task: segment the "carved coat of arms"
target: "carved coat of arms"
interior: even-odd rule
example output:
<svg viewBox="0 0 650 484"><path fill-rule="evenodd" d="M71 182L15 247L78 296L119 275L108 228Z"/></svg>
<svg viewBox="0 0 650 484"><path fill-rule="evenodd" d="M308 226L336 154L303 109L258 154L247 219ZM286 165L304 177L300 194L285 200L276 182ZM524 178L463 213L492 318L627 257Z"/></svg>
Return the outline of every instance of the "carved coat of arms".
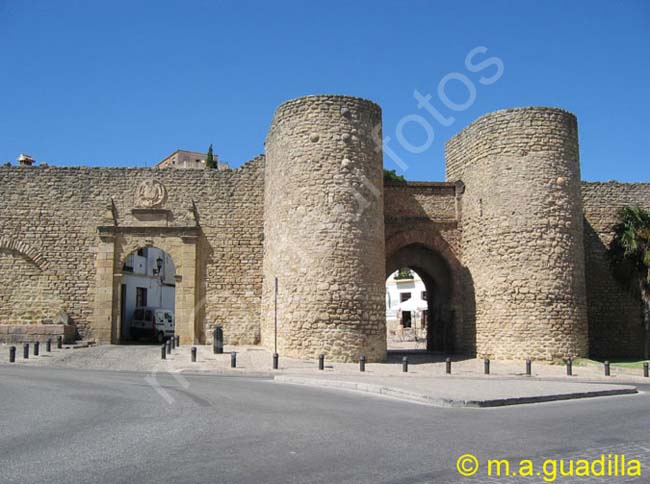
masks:
<svg viewBox="0 0 650 484"><path fill-rule="evenodd" d="M156 180L150 179L142 182L137 188L135 198L135 203L136 207L145 208L154 208L160 206L165 200L167 192L163 184Z"/></svg>

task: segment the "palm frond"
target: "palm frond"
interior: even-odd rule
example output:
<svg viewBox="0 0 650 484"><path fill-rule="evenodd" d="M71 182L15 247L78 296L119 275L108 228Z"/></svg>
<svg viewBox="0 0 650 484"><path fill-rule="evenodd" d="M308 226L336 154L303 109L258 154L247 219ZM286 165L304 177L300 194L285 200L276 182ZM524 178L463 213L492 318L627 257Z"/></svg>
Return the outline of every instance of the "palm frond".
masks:
<svg viewBox="0 0 650 484"><path fill-rule="evenodd" d="M650 271L650 212L638 206L625 206L619 212L619 222L614 228L614 237L611 242L608 253L612 266L616 273L629 273L630 277L635 272L637 280L646 280Z"/></svg>

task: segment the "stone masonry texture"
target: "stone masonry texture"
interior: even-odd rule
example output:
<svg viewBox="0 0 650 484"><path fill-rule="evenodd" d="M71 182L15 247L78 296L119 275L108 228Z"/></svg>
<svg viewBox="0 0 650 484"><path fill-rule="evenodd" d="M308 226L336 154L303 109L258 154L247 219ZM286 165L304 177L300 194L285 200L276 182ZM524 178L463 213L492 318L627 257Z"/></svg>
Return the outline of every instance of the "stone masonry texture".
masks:
<svg viewBox="0 0 650 484"><path fill-rule="evenodd" d="M476 321L476 351L479 356L502 358L531 358L550 359L568 356L588 356L588 336L577 124L574 116L562 110L546 108L524 108L501 111L483 116L447 143L447 178L451 181L462 180L466 187L462 202L462 232L463 262L469 269L469 277L464 281L466 293L471 290L475 298L475 314L467 316Z"/></svg>
<svg viewBox="0 0 650 484"><path fill-rule="evenodd" d="M127 255L140 246L157 245L171 254L179 274L185 270L178 254L168 246L172 241L182 246L181 238L173 232L198 225L201 279L197 288L197 304L203 308L204 337L215 324L222 324L231 343L254 344L259 342L259 320L262 274L263 214L263 172L264 160L262 156L234 171L161 170L118 168L86 168L22 167L0 168L0 266L4 283L0 291L2 312L0 323L23 324L55 324L57 316L63 309L83 338L100 339L95 319L96 275L101 242L98 232L100 226L117 226L120 230L114 241L115 260L109 260L111 276L119 272ZM134 194L139 183L152 177L167 186L164 220L146 220L146 216L133 216ZM112 286L101 290L112 291Z"/></svg>
<svg viewBox="0 0 650 484"><path fill-rule="evenodd" d="M184 343L211 343L213 326L222 324L227 344L261 344L272 350L275 346L275 277L279 279L277 300L278 350L281 355L312 358L323 352L330 361L356 361L362 353L372 362L384 359L386 352L384 281L391 272L406 265L418 271L426 286L429 309L428 349L501 358L555 359L573 356L640 357L643 338L640 302L633 292L614 277L606 253L620 207L637 204L650 209L650 183L593 183L581 181L576 117L556 108L516 108L482 116L448 142L446 149L447 182L382 182L381 109L372 102L354 97L323 95L294 99L279 106L271 122L264 154L233 170L170 170L135 168L0 167L0 341L31 341L61 334L105 343L121 343L120 284L124 258L142 246L165 249L176 265L176 328Z"/></svg>
<svg viewBox="0 0 650 484"><path fill-rule="evenodd" d="M605 183L594 183L582 182L582 193L584 216L585 251L588 313L590 329L590 354L606 358L617 358L643 355L644 332L642 322L642 310L639 297L630 288L614 277L605 252L613 237L613 227L617 222L617 213L624 205L638 205L650 209L650 184L609 182Z"/></svg>
<svg viewBox="0 0 650 484"><path fill-rule="evenodd" d="M275 341L275 278L278 277L278 351L289 356L317 357L320 353L347 361L354 361L364 354L370 362L384 359L386 350L383 200L383 178L381 152L373 137L381 135L381 110L376 104L361 99L338 96L312 96L286 102L277 109L266 141L265 206L265 246L262 333L263 345L273 350Z"/></svg>

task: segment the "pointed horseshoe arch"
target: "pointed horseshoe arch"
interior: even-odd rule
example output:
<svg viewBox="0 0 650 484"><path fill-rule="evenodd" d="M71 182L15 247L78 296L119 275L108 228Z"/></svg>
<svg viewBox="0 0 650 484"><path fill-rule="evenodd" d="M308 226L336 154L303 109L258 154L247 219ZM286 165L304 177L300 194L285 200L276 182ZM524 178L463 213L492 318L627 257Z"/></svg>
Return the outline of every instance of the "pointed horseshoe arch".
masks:
<svg viewBox="0 0 650 484"><path fill-rule="evenodd" d="M431 351L442 351L450 353L461 350L464 345L463 322L463 293L462 278L463 268L455 253L441 235L431 230L420 230L414 229L396 233L386 240L386 277L402 267L408 267L416 271L422 279L426 288L428 309L427 336L427 349Z"/></svg>

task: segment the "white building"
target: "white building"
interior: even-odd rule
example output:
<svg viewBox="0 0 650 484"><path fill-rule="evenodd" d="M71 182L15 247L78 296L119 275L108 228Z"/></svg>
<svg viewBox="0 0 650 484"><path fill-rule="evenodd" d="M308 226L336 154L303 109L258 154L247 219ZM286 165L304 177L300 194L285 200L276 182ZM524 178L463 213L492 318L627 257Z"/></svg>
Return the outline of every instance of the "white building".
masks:
<svg viewBox="0 0 650 484"><path fill-rule="evenodd" d="M122 336L128 338L130 329L130 320L136 307L146 306L166 309L175 310L175 268L172 258L162 250L155 248L142 248L127 257L123 269L121 289L121 296Z"/></svg>
<svg viewBox="0 0 650 484"><path fill-rule="evenodd" d="M428 310L426 289L424 283L416 272L408 269L403 269L390 275L386 282L386 321L389 340L399 340L404 341L418 339L426 340L427 328L427 310Z"/></svg>
<svg viewBox="0 0 650 484"><path fill-rule="evenodd" d="M34 158L29 155L22 153L21 153L17 159L18 162L20 166L32 166L35 162Z"/></svg>

